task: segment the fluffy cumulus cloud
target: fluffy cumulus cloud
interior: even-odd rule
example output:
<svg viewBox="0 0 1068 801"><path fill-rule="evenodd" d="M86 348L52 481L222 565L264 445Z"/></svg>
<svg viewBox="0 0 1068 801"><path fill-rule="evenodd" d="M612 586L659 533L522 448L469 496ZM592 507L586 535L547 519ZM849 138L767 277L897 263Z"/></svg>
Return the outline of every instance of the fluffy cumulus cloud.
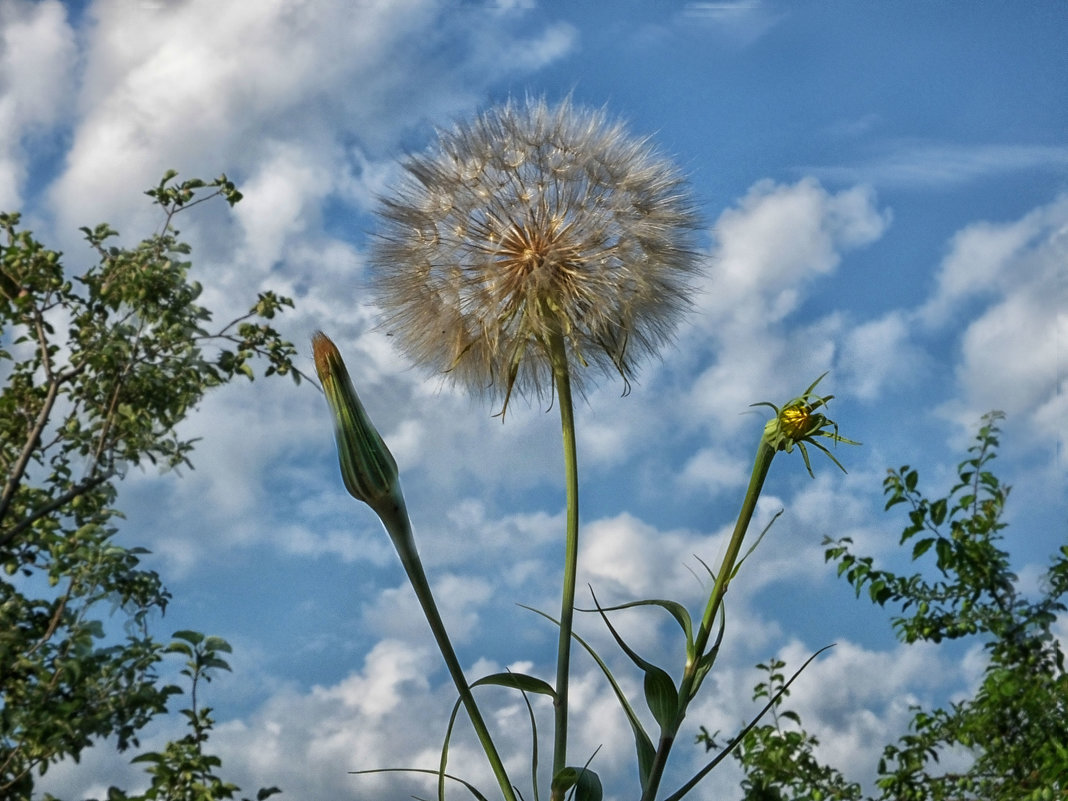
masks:
<svg viewBox="0 0 1068 801"><path fill-rule="evenodd" d="M281 1L220 6L205 0L160 5L106 1L90 5L80 96L67 168L51 193L61 222L78 225L104 211L111 217L133 215L138 192L169 165L189 174L213 173L223 167L276 188L286 176L263 171L280 159L321 170L330 158L330 175L345 176L345 162L334 158L346 147L380 157L409 125L446 117L478 100L489 82L535 69L560 57L573 45L573 32L565 25L523 29L523 8L469 9L431 0L392 2L297 4ZM322 197L334 190L330 180L316 181ZM308 190L298 168L297 197ZM292 200L278 209L283 216L292 213ZM280 155L280 141L292 149Z"/></svg>
<svg viewBox="0 0 1068 801"><path fill-rule="evenodd" d="M896 309L876 319L859 323L844 333L839 359L844 377L848 381L852 395L863 400L875 400L887 384L914 385L917 379L930 369L930 359L913 338L911 315L904 310Z"/></svg>
<svg viewBox="0 0 1068 801"><path fill-rule="evenodd" d="M39 2L16 1L0 4L0 210L16 210L21 206L23 188L27 177L25 139L62 119L71 98L72 73L76 52L74 34L68 23L65 6L54 0Z"/></svg>
<svg viewBox="0 0 1068 801"><path fill-rule="evenodd" d="M584 580L589 582L604 595L617 598L650 597L658 587L669 586L685 589L693 601L694 590L700 590L701 584L693 581L693 565L687 567L691 554L697 551L707 554L714 549L691 533L681 532L659 532L652 526L625 513L615 517L594 522L584 527L584 544L579 563L586 565Z"/></svg>
<svg viewBox="0 0 1068 801"><path fill-rule="evenodd" d="M889 212L878 210L873 192L862 185L832 194L813 179L804 179L793 185L782 185L766 179L753 185L742 199L721 214L713 228L717 243L713 253L709 284L701 299L701 309L709 318L709 326L725 322L758 319L764 324L780 321L797 307L801 292L808 281L831 272L840 264L842 252L873 242L882 235L890 221Z"/></svg>
<svg viewBox="0 0 1068 801"><path fill-rule="evenodd" d="M756 183L733 206L722 213L712 228L715 239L707 277L697 298L698 309L691 331L684 335L683 344L711 356L711 362L693 383L690 405L725 431L735 430L741 423L740 413L762 393L801 389L833 362L838 324L831 318L801 327L790 319L817 280L832 273L840 264L844 253L877 240L890 224L890 210L880 209L872 190L862 186L831 192L810 178L791 184L778 184L766 179ZM792 366L788 374L781 373L784 363Z"/></svg>
<svg viewBox="0 0 1068 801"><path fill-rule="evenodd" d="M979 222L966 227L953 237L950 250L938 268L936 293L917 313L918 320L931 331L942 331L951 326L961 326L959 360L956 367L957 397L945 406L944 413L968 426L983 412L996 408L1027 422L1036 438L1064 441L1063 414L1068 413L1064 345L1068 340L1068 285L1064 277L1064 266L1068 259L1068 197L1062 196L1014 221L998 223Z"/></svg>

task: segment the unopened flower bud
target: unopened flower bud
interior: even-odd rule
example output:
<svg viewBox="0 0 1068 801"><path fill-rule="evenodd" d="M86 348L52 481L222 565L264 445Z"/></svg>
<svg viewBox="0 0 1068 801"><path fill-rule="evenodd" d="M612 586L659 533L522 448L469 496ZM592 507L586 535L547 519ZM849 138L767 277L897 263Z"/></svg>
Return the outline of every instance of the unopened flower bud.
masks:
<svg viewBox="0 0 1068 801"><path fill-rule="evenodd" d="M316 370L334 418L336 442L343 481L350 494L355 498L366 503L384 520L403 510L404 503L399 481L398 467L395 460L369 418L354 388L341 356L335 344L321 331L313 336L313 351Z"/></svg>

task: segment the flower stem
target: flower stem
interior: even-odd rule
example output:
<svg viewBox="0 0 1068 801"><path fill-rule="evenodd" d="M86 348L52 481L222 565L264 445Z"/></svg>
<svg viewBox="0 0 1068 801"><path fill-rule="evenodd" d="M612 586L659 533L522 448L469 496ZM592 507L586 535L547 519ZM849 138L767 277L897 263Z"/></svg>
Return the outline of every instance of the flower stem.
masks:
<svg viewBox="0 0 1068 801"><path fill-rule="evenodd" d="M735 564L772 461L776 451L762 437L756 455L749 485L730 540L709 598L695 642L695 662L687 666L683 679L680 694L690 693L682 697L691 697L697 690L703 677L697 669L706 646L717 614L735 569Z"/></svg>
<svg viewBox="0 0 1068 801"><path fill-rule="evenodd" d="M566 765L568 714L568 692L570 660L578 555L578 533L579 521L576 437L569 369L563 333L555 326L549 337L549 348L560 411L564 457L567 508L565 553L557 663L553 776L557 775Z"/></svg>
<svg viewBox="0 0 1068 801"><path fill-rule="evenodd" d="M669 752L684 718L689 703L695 696L708 670L704 657L714 623L734 572L739 553L776 450L762 437L756 455L749 485L730 540L711 591L694 644L694 658L686 666L679 688L679 711L670 730L664 731L653 760L647 784L641 797L642 801L653 801L656 797L666 764Z"/></svg>
<svg viewBox="0 0 1068 801"><path fill-rule="evenodd" d="M409 517L403 506L379 514L395 546L410 583L414 590L463 704L496 778L506 801L517 801L517 797L486 724L476 703L436 605L412 535Z"/></svg>

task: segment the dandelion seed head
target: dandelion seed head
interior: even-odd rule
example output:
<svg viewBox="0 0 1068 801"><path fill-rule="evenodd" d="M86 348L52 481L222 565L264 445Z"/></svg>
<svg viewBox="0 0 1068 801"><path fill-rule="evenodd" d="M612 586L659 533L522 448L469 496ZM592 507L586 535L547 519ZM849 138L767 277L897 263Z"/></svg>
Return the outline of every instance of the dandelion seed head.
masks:
<svg viewBox="0 0 1068 801"><path fill-rule="evenodd" d="M699 221L682 174L646 140L631 137L620 122L609 120L604 112L574 107L569 100L550 108L543 99L507 103L442 133L430 151L407 158L401 183L379 206L380 227L371 257L375 289L386 328L411 359L442 372L476 392L506 399L513 390L538 396L552 385L552 369L547 343L552 329L563 334L571 378L581 389L591 366L607 374L617 372L628 382L638 358L655 353L670 338L688 300L698 263L693 241Z"/></svg>

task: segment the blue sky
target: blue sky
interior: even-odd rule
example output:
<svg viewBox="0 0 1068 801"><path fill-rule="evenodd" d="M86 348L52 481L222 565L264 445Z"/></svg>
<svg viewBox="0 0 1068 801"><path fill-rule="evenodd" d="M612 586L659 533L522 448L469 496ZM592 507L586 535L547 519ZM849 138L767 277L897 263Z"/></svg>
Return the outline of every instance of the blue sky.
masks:
<svg viewBox="0 0 1068 801"><path fill-rule="evenodd" d="M1043 560L1064 540L1068 221L1068 16L1062 3L927 3L437 2L93 2L78 4L0 0L0 208L18 210L40 236L62 248L72 266L89 260L76 229L107 220L133 243L159 222L141 194L172 166L185 176L229 174L247 196L236 208L202 207L180 220L209 303L223 320L267 287L295 297L297 308L280 322L311 371L309 335L321 327L339 343L364 400L398 459L422 554L463 660L474 676L510 665L551 677L554 633L515 603L555 610L564 519L557 418L536 405L516 403L503 426L490 407L404 362L376 326L365 266L375 198L398 177L397 158L428 145L434 130L512 96L539 95L607 109L674 159L688 176L706 222L700 243L708 270L675 346L645 365L631 395L603 380L579 407L583 576L606 602L665 595L698 607L704 596L688 569L717 557L737 509L763 419L748 404L789 399L826 370L834 418L864 447L839 450L849 475L818 459L813 481L798 458L775 461L760 515L786 509L731 591L726 649L689 722L731 732L749 715L755 663L779 654L793 666L830 641L839 645L808 669L790 699L823 744L821 753L862 781L872 775L881 745L903 731L910 705L964 692L981 670L981 651L970 642L944 649L897 646L884 613L856 600L822 560L822 536L852 536L860 547L895 566L902 519L882 512L881 483L887 466L917 465L932 492L945 491L983 412L1007 411L999 471L1013 486L1008 544L1026 586L1038 587ZM185 428L202 439L193 472L179 476L133 471L123 489L123 542L147 546L175 597L158 633L193 627L231 640L234 670L207 691L220 723L213 744L242 788L279 784L290 798L405 798L425 785L347 775L351 769L432 763L453 695L380 524L341 488L326 405L315 389L259 380L212 395ZM575 761L603 745L595 763L614 798L630 797L632 746L608 689L588 663L577 663ZM44 788L69 799L102 794L111 782L133 787L139 774L105 744L80 763L51 770ZM528 736L515 698L487 696L505 751L521 760ZM622 626L651 653L680 646L652 620L633 614ZM490 787L482 762L467 743L454 756L456 770ZM707 782L728 796L738 777L729 766ZM595 620L583 629L610 654L613 649ZM679 747L679 774L702 756ZM170 723L155 730L151 745L177 730Z"/></svg>

